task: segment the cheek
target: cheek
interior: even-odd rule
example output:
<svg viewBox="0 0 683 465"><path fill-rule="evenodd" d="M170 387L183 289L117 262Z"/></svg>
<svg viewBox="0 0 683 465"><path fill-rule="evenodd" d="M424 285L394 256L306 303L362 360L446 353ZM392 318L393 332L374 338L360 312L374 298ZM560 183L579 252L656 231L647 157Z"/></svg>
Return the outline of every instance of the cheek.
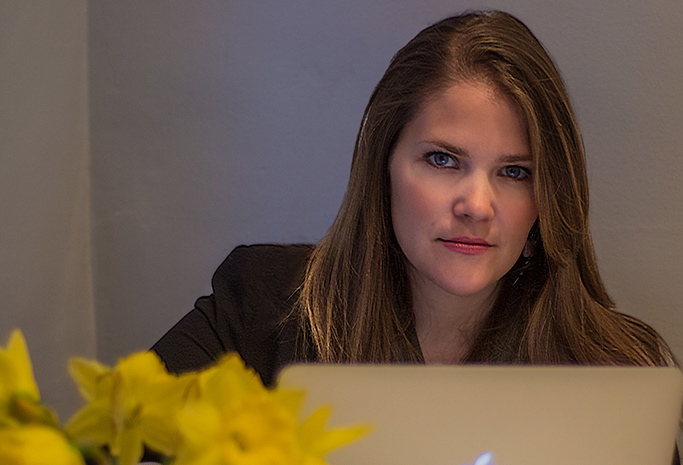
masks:
<svg viewBox="0 0 683 465"><path fill-rule="evenodd" d="M436 198L434 190L422 183L413 182L409 179L403 178L397 178L395 183L392 184L391 200L392 204L392 218L394 230L398 239L415 234L420 230L434 223L436 214L435 207L442 203Z"/></svg>
<svg viewBox="0 0 683 465"><path fill-rule="evenodd" d="M532 192L527 195L512 199L503 210L508 212L507 221L509 232L520 240L524 244L531 228L538 217L538 212Z"/></svg>

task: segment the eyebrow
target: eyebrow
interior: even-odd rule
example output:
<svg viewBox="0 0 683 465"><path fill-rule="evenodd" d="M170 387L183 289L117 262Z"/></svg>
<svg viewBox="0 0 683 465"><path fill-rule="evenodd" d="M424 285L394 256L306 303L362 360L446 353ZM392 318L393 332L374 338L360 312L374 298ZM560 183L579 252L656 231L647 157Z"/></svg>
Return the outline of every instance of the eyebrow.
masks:
<svg viewBox="0 0 683 465"><path fill-rule="evenodd" d="M470 154L467 150L440 140L428 140L423 142L425 142L442 148L454 154L469 158ZM505 163L532 162L534 158L529 154L521 153L523 154L514 154L504 155L499 158L499 161Z"/></svg>

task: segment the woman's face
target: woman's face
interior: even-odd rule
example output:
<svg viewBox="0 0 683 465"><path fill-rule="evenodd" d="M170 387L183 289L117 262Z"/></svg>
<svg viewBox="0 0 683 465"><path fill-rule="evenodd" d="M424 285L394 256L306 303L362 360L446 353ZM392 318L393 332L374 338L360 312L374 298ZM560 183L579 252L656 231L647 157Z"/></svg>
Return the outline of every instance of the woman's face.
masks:
<svg viewBox="0 0 683 465"><path fill-rule="evenodd" d="M524 119L514 101L496 91L488 85L476 83L460 83L428 100L413 119L403 129L389 162L393 228L399 244L409 262L409 273L413 286L427 292L445 293L444 296L490 296L501 277L510 270L521 254L529 232L537 217L537 207L534 199L532 170L533 166Z"/></svg>

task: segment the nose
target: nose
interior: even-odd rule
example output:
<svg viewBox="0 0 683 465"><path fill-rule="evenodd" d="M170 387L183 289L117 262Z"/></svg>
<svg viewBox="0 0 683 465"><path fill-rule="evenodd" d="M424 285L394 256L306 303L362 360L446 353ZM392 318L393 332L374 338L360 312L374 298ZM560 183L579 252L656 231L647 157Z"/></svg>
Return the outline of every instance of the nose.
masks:
<svg viewBox="0 0 683 465"><path fill-rule="evenodd" d="M486 175L483 173L479 174L472 174L459 180L455 189L455 194L453 207L453 211L456 216L475 221L485 221L491 219L494 213L494 204L495 196L494 187Z"/></svg>

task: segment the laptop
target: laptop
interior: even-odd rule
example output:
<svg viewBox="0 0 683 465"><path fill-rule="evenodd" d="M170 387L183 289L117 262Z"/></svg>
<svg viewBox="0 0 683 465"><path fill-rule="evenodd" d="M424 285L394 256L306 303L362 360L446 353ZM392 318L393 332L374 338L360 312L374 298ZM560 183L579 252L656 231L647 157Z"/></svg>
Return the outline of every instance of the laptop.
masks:
<svg viewBox="0 0 683 465"><path fill-rule="evenodd" d="M356 365L307 364L286 367L279 377L279 387L304 388L307 392L304 413L310 413L314 407L326 404L332 405L331 426L370 424L374 430L358 441L330 454L327 462L334 465L671 465L683 400L683 374L676 368L630 367Z"/></svg>

